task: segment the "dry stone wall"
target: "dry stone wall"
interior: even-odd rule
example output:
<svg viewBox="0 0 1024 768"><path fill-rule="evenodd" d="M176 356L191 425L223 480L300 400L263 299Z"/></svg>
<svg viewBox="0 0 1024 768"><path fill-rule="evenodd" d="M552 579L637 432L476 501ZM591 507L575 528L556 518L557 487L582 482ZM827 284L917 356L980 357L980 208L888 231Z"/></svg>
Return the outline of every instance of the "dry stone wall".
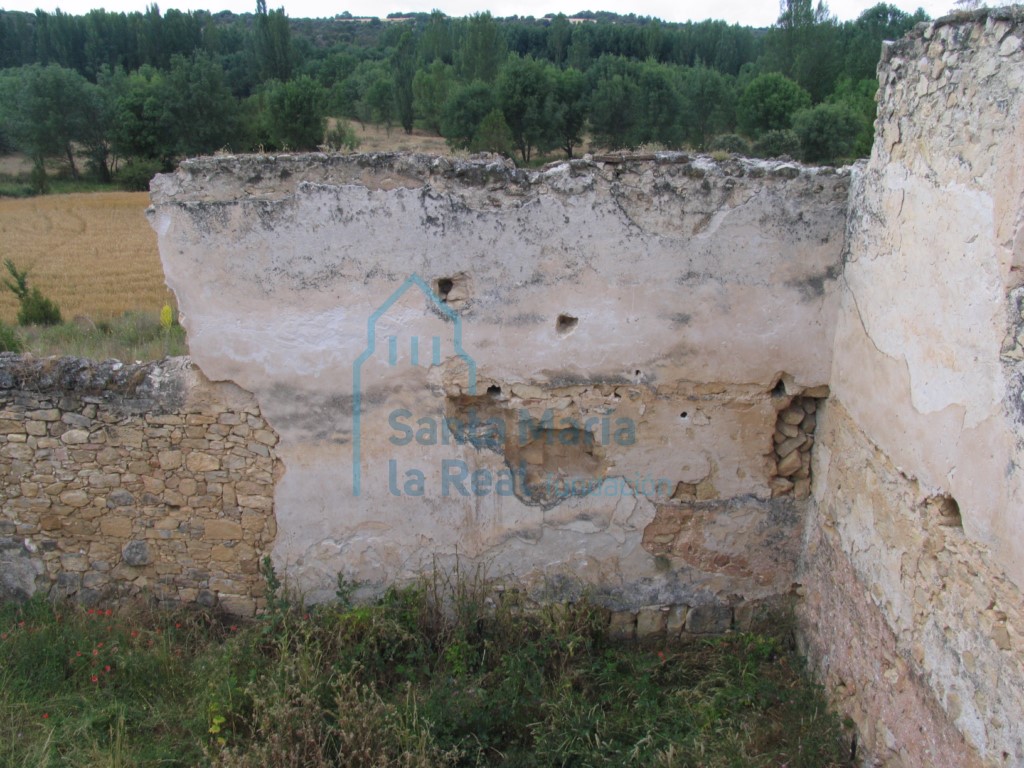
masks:
<svg viewBox="0 0 1024 768"><path fill-rule="evenodd" d="M262 595L257 563L275 537L273 502L276 438L252 397L231 384L211 384L184 358L149 364L98 363L71 358L38 360L4 353L0 363L0 598L24 599L39 591L66 596L90 605L138 595L167 600L194 602L252 616Z"/></svg>

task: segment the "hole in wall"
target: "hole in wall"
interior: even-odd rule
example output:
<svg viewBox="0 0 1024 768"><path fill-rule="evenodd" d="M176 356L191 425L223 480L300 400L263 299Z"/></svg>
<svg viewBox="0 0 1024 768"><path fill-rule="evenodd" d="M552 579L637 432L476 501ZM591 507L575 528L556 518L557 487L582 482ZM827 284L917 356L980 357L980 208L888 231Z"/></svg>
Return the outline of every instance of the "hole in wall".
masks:
<svg viewBox="0 0 1024 768"><path fill-rule="evenodd" d="M434 281L434 290L443 303L454 309L460 309L466 305L470 297L470 281L467 274L461 272L452 275L439 278Z"/></svg>
<svg viewBox="0 0 1024 768"><path fill-rule="evenodd" d="M579 322L579 318L566 314L559 314L556 320L556 332L559 336L564 337L570 335L577 327Z"/></svg>
<svg viewBox="0 0 1024 768"><path fill-rule="evenodd" d="M486 394L494 398L497 398L501 396L502 390L500 386L496 385L492 385L487 387Z"/></svg>
<svg viewBox="0 0 1024 768"><path fill-rule="evenodd" d="M781 397L786 395L786 391L785 384L781 377L771 391L770 394L773 397Z"/></svg>
<svg viewBox="0 0 1024 768"><path fill-rule="evenodd" d="M949 495L942 495L932 499L932 506L938 517L938 524L944 526L962 528L962 517L959 505L955 498Z"/></svg>
<svg viewBox="0 0 1024 768"><path fill-rule="evenodd" d="M680 414L680 418L683 419L687 419L689 415L687 411L682 411Z"/></svg>
<svg viewBox="0 0 1024 768"><path fill-rule="evenodd" d="M451 278L441 278L436 281L436 291L438 295L443 301L447 301L448 296L451 292L454 285L454 280Z"/></svg>

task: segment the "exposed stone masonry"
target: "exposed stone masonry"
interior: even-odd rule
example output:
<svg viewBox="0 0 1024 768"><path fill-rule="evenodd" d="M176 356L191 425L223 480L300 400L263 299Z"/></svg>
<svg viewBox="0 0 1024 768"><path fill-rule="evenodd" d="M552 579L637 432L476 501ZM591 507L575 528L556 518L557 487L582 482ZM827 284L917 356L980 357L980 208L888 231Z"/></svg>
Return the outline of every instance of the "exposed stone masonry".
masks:
<svg viewBox="0 0 1024 768"><path fill-rule="evenodd" d="M245 615L255 613L262 584L257 571L258 561L274 538L273 496L276 435L268 427L253 399L232 385L210 385L184 358L144 365L96 363L71 358L39 360L2 355L0 365L0 596L25 597L40 589L68 596L87 604L145 593L159 599L193 601Z"/></svg>

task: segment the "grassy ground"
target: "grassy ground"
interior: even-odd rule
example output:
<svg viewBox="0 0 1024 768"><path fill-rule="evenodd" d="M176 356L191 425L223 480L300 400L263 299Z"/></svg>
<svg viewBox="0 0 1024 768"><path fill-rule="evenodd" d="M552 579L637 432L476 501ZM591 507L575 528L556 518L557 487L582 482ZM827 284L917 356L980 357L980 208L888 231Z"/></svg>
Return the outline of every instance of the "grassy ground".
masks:
<svg viewBox="0 0 1024 768"><path fill-rule="evenodd" d="M844 739L839 722L827 710L819 690L804 679L800 661L780 639L741 633L675 647L614 645L603 639L601 613L581 605L570 611L523 613L510 598L494 604L473 589L426 584L390 592L374 605L333 604L310 609L278 599L270 577L270 611L256 622L231 625L202 612L84 609L38 602L0 608L0 764L13 767L72 766L366 767L489 766L804 766L818 768L843 765Z"/></svg>

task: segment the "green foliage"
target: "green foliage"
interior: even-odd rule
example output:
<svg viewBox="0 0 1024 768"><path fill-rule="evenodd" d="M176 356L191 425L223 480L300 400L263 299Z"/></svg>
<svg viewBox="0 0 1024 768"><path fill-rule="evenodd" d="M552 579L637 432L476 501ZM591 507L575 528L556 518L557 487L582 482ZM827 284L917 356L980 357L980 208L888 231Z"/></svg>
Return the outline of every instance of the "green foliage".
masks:
<svg viewBox="0 0 1024 768"><path fill-rule="evenodd" d="M38 287L33 287L27 296L21 300L17 316L18 324L22 326L33 325L59 325L62 321L60 310L56 303L43 295Z"/></svg>
<svg viewBox="0 0 1024 768"><path fill-rule="evenodd" d="M446 102L442 116L441 132L450 147L457 149L468 149L482 121L497 106L493 87L481 81L475 81L455 88Z"/></svg>
<svg viewBox="0 0 1024 768"><path fill-rule="evenodd" d="M334 151L355 151L359 146L361 141L352 127L347 121L340 119L335 122L333 127L328 130L325 142L328 147Z"/></svg>
<svg viewBox="0 0 1024 768"><path fill-rule="evenodd" d="M808 162L818 162L833 163L846 159L851 159L854 153L858 137L863 127L863 118L845 103L826 103L796 113L793 118L793 129L799 140L801 149L802 159Z"/></svg>
<svg viewBox="0 0 1024 768"><path fill-rule="evenodd" d="M42 599L0 608L0 763L7 765L209 765L221 768L295 766L581 766L786 765L823 768L840 767L849 751L837 718L827 710L821 691L802 677L802 662L784 641L755 633L648 647L613 645L603 635L608 615L584 601L529 611L516 591L498 591L478 574L443 573L408 587L390 589L373 603L352 603L348 582L342 582L345 601L308 608L284 598L278 577L265 569L274 605L253 623L229 623L201 611L83 609Z"/></svg>
<svg viewBox="0 0 1024 768"><path fill-rule="evenodd" d="M882 40L897 38L926 16L879 3L852 22L838 23L823 2L784 0L776 26L759 31L717 21L679 24L602 12L582 14L599 23L572 25L564 16L495 18L486 12L458 20L439 12L415 14L409 23L357 22L344 13L332 19L294 19L258 0L255 15L161 12L155 5L134 14L95 10L83 15L0 11L0 153L16 148L28 153L34 170L23 182L40 192L53 186L47 172L58 159L75 181L84 174L107 184L126 161L156 160L169 169L183 156L230 150L318 147L318 114L295 121L271 119L271 93L282 84L313 81L321 88L321 114L412 129L415 123L445 136L453 147L469 147L485 117L498 105L523 159L558 148L571 158L587 131L601 147L621 148L645 145L707 147L714 135L739 131L754 140L766 131L791 129L793 114L821 103L844 103L863 119L850 155L864 155L870 150L874 76ZM477 106L466 103L466 89L483 82L493 91ZM274 106L292 115L297 106Z"/></svg>
<svg viewBox="0 0 1024 768"><path fill-rule="evenodd" d="M327 119L325 112L326 93L319 83L306 74L285 83L273 83L269 89L267 97L268 123L271 141L278 147L301 151L317 149L324 141Z"/></svg>
<svg viewBox="0 0 1024 768"><path fill-rule="evenodd" d="M42 294L38 287L29 288L27 282L28 270L18 270L12 259L4 260L4 265L12 279L4 279L4 285L15 295L19 302L19 308L17 316L18 324L22 326L33 325L56 325L61 323L61 314L57 304Z"/></svg>
<svg viewBox="0 0 1024 768"><path fill-rule="evenodd" d="M498 78L497 87L498 104L503 114L514 143L524 162L528 163L535 150L545 151L555 146L558 140L551 119L551 107L554 96L552 79L544 63L528 58L510 57Z"/></svg>
<svg viewBox="0 0 1024 768"><path fill-rule="evenodd" d="M796 133L791 129L765 131L753 145L752 152L754 156L766 158L774 158L786 156L794 159L799 157L801 150L800 141Z"/></svg>
<svg viewBox="0 0 1024 768"><path fill-rule="evenodd" d="M708 149L712 151L721 151L743 155L751 155L751 144L745 139L737 134L722 134L715 137L708 145Z"/></svg>
<svg viewBox="0 0 1024 768"><path fill-rule="evenodd" d="M163 165L159 160L136 159L127 163L120 168L114 178L118 185L129 191L148 191L150 182L153 177L164 170Z"/></svg>
<svg viewBox="0 0 1024 768"><path fill-rule="evenodd" d="M145 360L157 360L169 355L187 355L187 347L183 328L175 321L168 330L164 329L156 313L130 312L109 320L102 320L94 324L87 320L80 320L49 326L31 326L20 329L19 335L26 350L37 356L69 355L94 359Z"/></svg>
<svg viewBox="0 0 1024 768"><path fill-rule="evenodd" d="M767 131L785 130L791 127L792 115L800 110L812 106L809 94L796 83L788 78L778 73L767 73L754 78L746 87L739 99L737 110L738 124L746 135L757 138Z"/></svg>
<svg viewBox="0 0 1024 768"><path fill-rule="evenodd" d="M17 335L15 329L0 320L0 352L19 352L23 351L23 344L21 340Z"/></svg>
<svg viewBox="0 0 1024 768"><path fill-rule="evenodd" d="M444 106L455 85L455 77L454 68L439 59L435 59L427 67L416 72L413 81L414 109L426 128L434 133L441 134L441 129Z"/></svg>
<svg viewBox="0 0 1024 768"><path fill-rule="evenodd" d="M474 152L493 152L508 156L512 155L516 147L512 133L500 109L493 109L484 117L476 131L469 145L469 149Z"/></svg>

